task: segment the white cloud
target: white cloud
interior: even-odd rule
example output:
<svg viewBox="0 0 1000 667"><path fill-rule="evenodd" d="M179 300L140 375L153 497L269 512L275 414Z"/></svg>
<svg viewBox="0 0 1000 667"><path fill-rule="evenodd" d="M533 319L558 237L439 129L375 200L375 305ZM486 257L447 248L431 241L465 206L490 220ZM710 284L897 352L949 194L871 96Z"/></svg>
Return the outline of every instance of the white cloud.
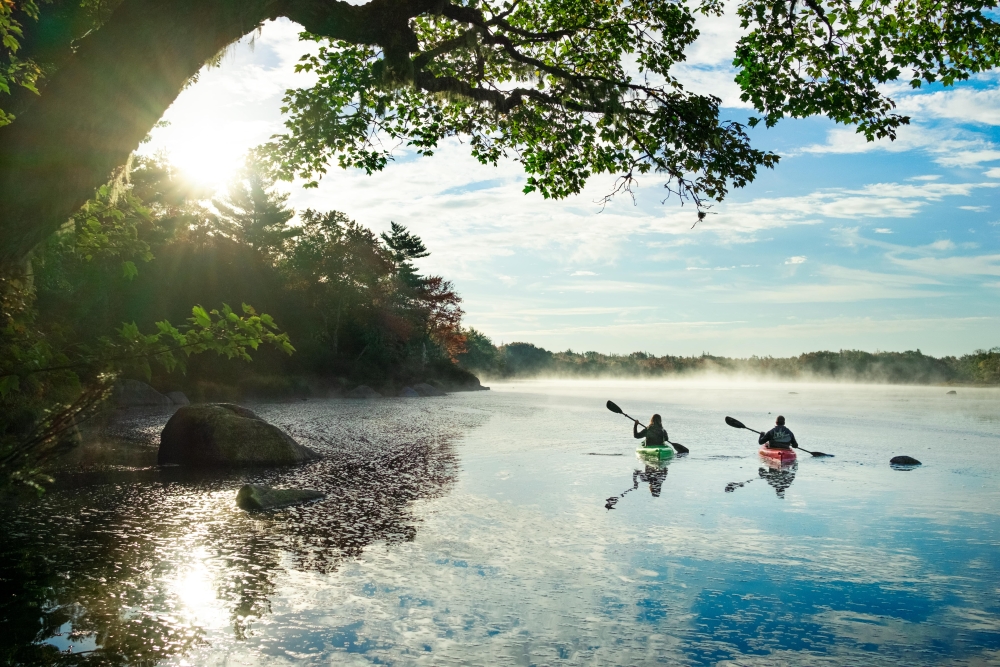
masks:
<svg viewBox="0 0 1000 667"><path fill-rule="evenodd" d="M952 241L945 239L930 243L925 247L935 250L947 250L954 249L955 245Z"/></svg>
<svg viewBox="0 0 1000 667"><path fill-rule="evenodd" d="M1000 147L976 134L962 129L950 127L931 127L925 124L915 123L899 128L895 142L886 139L869 142L864 136L849 128L835 128L828 131L825 143L808 145L798 150L802 153L813 154L854 154L881 151L895 153L921 150L933 156L935 162L943 166L968 168L989 162L1000 160ZM936 180L936 176L921 176L910 180Z"/></svg>
<svg viewBox="0 0 1000 667"><path fill-rule="evenodd" d="M1000 276L1000 253L994 255L939 257L924 257L909 259L897 256L890 256L889 259L895 264L910 271L940 277L949 277L953 278L977 276Z"/></svg>
<svg viewBox="0 0 1000 667"><path fill-rule="evenodd" d="M967 85L931 93L912 93L896 97L898 111L918 117L930 117L950 120L962 123L972 123L988 125L1000 125L1000 89L993 87L984 89Z"/></svg>
<svg viewBox="0 0 1000 667"><path fill-rule="evenodd" d="M966 206L959 206L958 208L961 210L965 210L975 212L984 212L990 209L990 205L984 205L974 206L968 205Z"/></svg>
<svg viewBox="0 0 1000 667"><path fill-rule="evenodd" d="M787 259L784 263L787 265L796 265L805 263L807 258L806 256L794 256Z"/></svg>
<svg viewBox="0 0 1000 667"><path fill-rule="evenodd" d="M873 230L875 233L882 234L892 234L893 230L890 228L876 228Z"/></svg>
<svg viewBox="0 0 1000 667"><path fill-rule="evenodd" d="M572 276L594 276L598 275L597 273L590 271L583 270L579 270L569 274Z"/></svg>

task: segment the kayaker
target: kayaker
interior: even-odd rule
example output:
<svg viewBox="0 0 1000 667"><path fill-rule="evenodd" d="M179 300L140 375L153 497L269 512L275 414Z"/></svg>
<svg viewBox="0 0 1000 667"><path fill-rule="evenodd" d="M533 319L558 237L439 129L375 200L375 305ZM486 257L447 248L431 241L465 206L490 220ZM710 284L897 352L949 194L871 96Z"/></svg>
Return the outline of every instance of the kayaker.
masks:
<svg viewBox="0 0 1000 667"><path fill-rule="evenodd" d="M776 449L781 449L798 448L799 446L793 434L785 425L785 418L780 415L776 419L776 426L767 432L760 435L759 440L759 445L765 445L769 448Z"/></svg>
<svg viewBox="0 0 1000 667"><path fill-rule="evenodd" d="M663 447L668 439L668 435L663 426L660 414L654 414L651 419L649 425L639 430L640 424L636 419L634 423L633 434L635 439L646 438L645 447Z"/></svg>

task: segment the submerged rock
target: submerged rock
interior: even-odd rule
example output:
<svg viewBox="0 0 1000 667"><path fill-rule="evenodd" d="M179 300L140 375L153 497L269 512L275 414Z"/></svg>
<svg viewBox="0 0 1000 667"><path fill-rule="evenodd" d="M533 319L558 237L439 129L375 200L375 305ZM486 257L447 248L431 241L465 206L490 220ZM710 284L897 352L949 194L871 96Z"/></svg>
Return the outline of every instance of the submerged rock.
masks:
<svg viewBox="0 0 1000 667"><path fill-rule="evenodd" d="M946 395L957 395L957 391L955 390L951 390L947 392L946 391Z"/></svg>
<svg viewBox="0 0 1000 667"><path fill-rule="evenodd" d="M425 397L446 396L445 392L427 383L414 384L413 388L420 396Z"/></svg>
<svg viewBox="0 0 1000 667"><path fill-rule="evenodd" d="M239 507L248 510L261 510L277 508L323 498L324 494L318 491L309 489L275 489L261 485L245 484L237 493L236 502Z"/></svg>
<svg viewBox="0 0 1000 667"><path fill-rule="evenodd" d="M382 396L381 394L370 387L366 385L360 385L349 391L344 395L349 398L356 398L363 399L378 398Z"/></svg>
<svg viewBox="0 0 1000 667"><path fill-rule="evenodd" d="M136 380L126 379L116 383L112 391L112 401L119 407L152 406L161 406L165 407L173 405L171 399L157 391L146 383Z"/></svg>
<svg viewBox="0 0 1000 667"><path fill-rule="evenodd" d="M319 458L317 453L301 445L275 426L261 419L252 411L233 404L208 404L180 407L167 423L161 434L158 461L159 465L214 466L280 465L301 463Z"/></svg>
<svg viewBox="0 0 1000 667"><path fill-rule="evenodd" d="M890 460L890 464L896 466L911 466L922 465L920 461L912 457L904 455L894 457Z"/></svg>
<svg viewBox="0 0 1000 667"><path fill-rule="evenodd" d="M420 394L412 387L407 386L402 389L399 394L400 397L406 397L410 398L415 397L420 397Z"/></svg>
<svg viewBox="0 0 1000 667"><path fill-rule="evenodd" d="M177 391L169 392L166 395L171 401L174 405L185 406L190 405L190 401L183 392Z"/></svg>

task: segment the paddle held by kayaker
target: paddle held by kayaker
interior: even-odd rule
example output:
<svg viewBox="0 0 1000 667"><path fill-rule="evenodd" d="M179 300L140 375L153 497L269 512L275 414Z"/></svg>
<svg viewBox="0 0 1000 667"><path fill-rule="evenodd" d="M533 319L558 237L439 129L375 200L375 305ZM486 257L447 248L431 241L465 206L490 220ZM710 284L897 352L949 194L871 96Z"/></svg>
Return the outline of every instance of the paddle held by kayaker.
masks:
<svg viewBox="0 0 1000 667"><path fill-rule="evenodd" d="M774 449L786 449L799 447L794 435L785 425L785 417L780 415L776 419L776 426L767 432L760 435L759 440L759 445L765 445L769 448Z"/></svg>
<svg viewBox="0 0 1000 667"><path fill-rule="evenodd" d="M645 447L661 447L665 445L668 439L668 435L663 426L660 414L654 414L651 419L649 425L640 430L640 421L634 420L633 434L635 439L646 438Z"/></svg>

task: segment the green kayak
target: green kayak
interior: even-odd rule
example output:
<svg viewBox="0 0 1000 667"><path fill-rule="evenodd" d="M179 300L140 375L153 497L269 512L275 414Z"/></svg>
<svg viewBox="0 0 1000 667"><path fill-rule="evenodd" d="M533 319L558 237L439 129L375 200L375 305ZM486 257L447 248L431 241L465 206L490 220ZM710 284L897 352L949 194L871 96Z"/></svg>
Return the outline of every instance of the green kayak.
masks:
<svg viewBox="0 0 1000 667"><path fill-rule="evenodd" d="M672 447L668 445L664 446L656 447L641 447L636 449L636 453L643 458L647 458L661 460L673 458L675 453Z"/></svg>

